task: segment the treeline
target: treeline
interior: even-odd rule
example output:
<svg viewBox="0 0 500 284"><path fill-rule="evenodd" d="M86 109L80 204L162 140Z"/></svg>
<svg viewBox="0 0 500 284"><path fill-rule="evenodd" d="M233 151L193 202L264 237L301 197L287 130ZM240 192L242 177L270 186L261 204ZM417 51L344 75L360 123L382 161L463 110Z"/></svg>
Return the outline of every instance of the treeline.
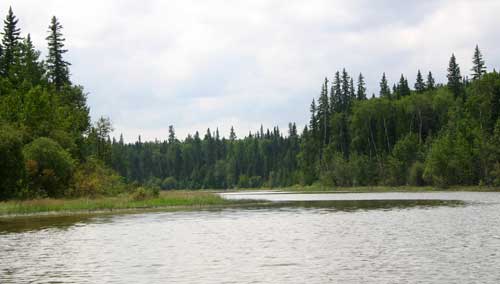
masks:
<svg viewBox="0 0 500 284"><path fill-rule="evenodd" d="M56 17L52 17L47 33L47 55L45 59L40 58L40 53L34 46L29 33L22 37L18 24L18 19L10 8L4 22L0 47L0 199L73 196L117 193L125 189L125 185L119 176L96 157L94 143L96 135L95 127L91 125L85 94L82 87L74 84L70 81L70 63L64 59L66 51L64 44L65 40L62 33L62 26Z"/></svg>
<svg viewBox="0 0 500 284"><path fill-rule="evenodd" d="M500 75L495 71L488 73L480 50L476 47L473 58L472 77L463 76L454 54L450 59L446 84L437 84L431 71L424 75L418 70L412 89L407 77L401 75L400 80L391 87L384 73L380 82L380 94L376 97L373 93L368 100L364 76L360 73L355 80L346 70L336 72L331 80L325 78L319 97L310 104L311 119L300 135L292 122L287 133L283 133L276 127L271 130L261 130L237 140L233 129L227 139L208 129L203 138L197 133L179 142L171 125L168 139L164 141L142 142L140 138L134 144L124 144L122 137L118 141L108 139L102 148L106 149L101 157L105 161L129 181L159 186L165 189L176 188L222 188L267 186L271 187L318 183L329 186L394 185L431 185L440 186L463 185L500 185Z"/></svg>
<svg viewBox="0 0 500 284"><path fill-rule="evenodd" d="M262 128L239 139L232 128L228 138L209 129L203 134L195 133L182 140L178 139L171 125L167 139L160 141L124 143L123 138L111 138L112 126L109 119L101 118L92 124L83 88L71 82L70 63L65 60L65 41L60 23L55 16L51 19L47 33L47 57L41 58L28 33L22 37L15 14L9 8L1 34L0 55L0 200L15 198L110 195L128 191L142 184L154 189L197 188L274 187L316 183L331 186L394 185L483 185L500 186L500 75L494 70L488 73L479 47L475 49L470 79L462 74L454 54L450 59L446 84L437 84L431 72L422 73L418 70L414 85L404 75L391 87L385 75L381 78L379 95L368 96L363 75L352 77L345 69L324 80L319 96L310 104L311 118L300 134L294 122L286 130Z"/></svg>

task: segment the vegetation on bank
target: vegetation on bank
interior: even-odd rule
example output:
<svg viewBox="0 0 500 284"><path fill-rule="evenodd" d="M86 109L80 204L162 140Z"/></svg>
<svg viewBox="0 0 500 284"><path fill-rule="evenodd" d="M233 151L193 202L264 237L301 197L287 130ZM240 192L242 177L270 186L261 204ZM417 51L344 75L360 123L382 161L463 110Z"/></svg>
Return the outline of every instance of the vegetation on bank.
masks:
<svg viewBox="0 0 500 284"><path fill-rule="evenodd" d="M21 200L16 200L0 202L0 215L24 214L49 213L88 212L131 209L152 209L199 208L225 206L233 206L247 204L255 202L251 200L227 200L216 194L208 192L195 191L169 191L167 192L162 192L155 196L147 193L144 195L140 194L123 194L115 196L92 198L56 199L51 198L43 199Z"/></svg>

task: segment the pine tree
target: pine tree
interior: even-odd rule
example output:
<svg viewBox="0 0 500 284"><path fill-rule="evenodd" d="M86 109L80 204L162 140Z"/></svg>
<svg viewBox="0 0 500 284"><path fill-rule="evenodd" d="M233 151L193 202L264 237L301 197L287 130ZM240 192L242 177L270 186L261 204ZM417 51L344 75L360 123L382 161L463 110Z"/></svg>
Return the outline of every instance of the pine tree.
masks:
<svg viewBox="0 0 500 284"><path fill-rule="evenodd" d="M341 72L337 71L334 76L334 80L331 88L330 95L330 111L332 114L336 112L340 112L341 110L341 105L340 107L341 101L341 92L342 94L341 87L340 73Z"/></svg>
<svg viewBox="0 0 500 284"><path fill-rule="evenodd" d="M355 100L356 100L356 91L354 85L354 81L352 77L350 79L350 87L349 85L350 93L350 100L351 102Z"/></svg>
<svg viewBox="0 0 500 284"><path fill-rule="evenodd" d="M364 78L362 74L360 73L358 77L357 88L357 99L360 100L365 100L367 99L366 94L366 90Z"/></svg>
<svg viewBox="0 0 500 284"><path fill-rule="evenodd" d="M454 95L455 98L462 96L463 88L462 77L460 73L460 68L456 61L455 55L453 53L452 55L449 64L447 77L448 79L448 87Z"/></svg>
<svg viewBox="0 0 500 284"><path fill-rule="evenodd" d="M230 141L234 141L238 138L237 137L233 126L231 126L230 131L229 139Z"/></svg>
<svg viewBox="0 0 500 284"><path fill-rule="evenodd" d="M481 52L478 47L478 45L476 45L475 50L473 57L473 66L471 70L472 72L472 80L476 80L481 78L486 72L486 68L484 60Z"/></svg>
<svg viewBox="0 0 500 284"><path fill-rule="evenodd" d="M176 137L175 132L173 125L169 125L168 133L169 131L168 139L168 143L171 144L177 141Z"/></svg>
<svg viewBox="0 0 500 284"><path fill-rule="evenodd" d="M48 51L47 62L48 76L51 82L55 85L56 89L60 90L64 85L70 83L69 76L69 68L70 63L66 62L63 58L63 55L68 51L64 47L64 39L61 31L63 27L58 21L56 17L54 16L51 21L49 28L49 35L46 39L48 42Z"/></svg>
<svg viewBox="0 0 500 284"><path fill-rule="evenodd" d="M409 88L407 79L405 78L403 74L401 74L400 80L398 85L397 88L397 95L401 97L409 96L410 94L410 90Z"/></svg>
<svg viewBox="0 0 500 284"><path fill-rule="evenodd" d="M4 21L3 38L2 37L3 53L1 59L1 65L0 72L4 77L8 77L10 75L12 66L14 65L18 56L19 43L20 37L20 30L17 26L18 20L13 13L12 8L9 8L9 11Z"/></svg>
<svg viewBox="0 0 500 284"><path fill-rule="evenodd" d="M416 81L414 86L417 93L421 93L425 91L426 87L421 73L419 69L418 71Z"/></svg>
<svg viewBox="0 0 500 284"><path fill-rule="evenodd" d="M380 84L380 97L385 97L391 99L391 94L389 86L387 81L385 72L384 71Z"/></svg>
<svg viewBox="0 0 500 284"><path fill-rule="evenodd" d="M44 71L42 63L39 60L40 52L36 50L31 40L30 33L24 40L20 45L20 57L18 69L16 72L22 80L25 80L33 85L39 84L42 79Z"/></svg>
<svg viewBox="0 0 500 284"><path fill-rule="evenodd" d="M341 111L345 111L348 109L350 98L350 79L348 74L346 70L344 69L342 70L341 85L341 96L340 105Z"/></svg>
<svg viewBox="0 0 500 284"><path fill-rule="evenodd" d="M427 77L426 85L425 83L426 87L426 90L430 90L431 91L435 89L435 81L431 72L430 70Z"/></svg>
<svg viewBox="0 0 500 284"><path fill-rule="evenodd" d="M330 114L330 110L328 94L328 80L326 77L323 85L321 93L318 101L317 118L319 125L319 131L321 135L321 140L324 144L328 143L329 134Z"/></svg>
<svg viewBox="0 0 500 284"><path fill-rule="evenodd" d="M317 109L315 100L313 98L310 108L311 116L309 124L309 128L313 137L316 138L317 136L318 128L317 113Z"/></svg>

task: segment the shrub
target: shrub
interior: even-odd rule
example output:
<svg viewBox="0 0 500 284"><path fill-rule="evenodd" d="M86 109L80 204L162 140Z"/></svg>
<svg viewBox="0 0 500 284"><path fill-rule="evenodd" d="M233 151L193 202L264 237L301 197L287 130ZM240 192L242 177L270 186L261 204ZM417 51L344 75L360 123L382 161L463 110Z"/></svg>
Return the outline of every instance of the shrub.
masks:
<svg viewBox="0 0 500 284"><path fill-rule="evenodd" d="M159 196L159 188L155 187L156 188L142 187L138 187L132 192L130 196L132 200L137 201L141 201L152 198L155 198Z"/></svg>
<svg viewBox="0 0 500 284"><path fill-rule="evenodd" d="M162 181L161 185L161 189L168 190L175 189L177 186L177 180L173 177L167 177Z"/></svg>
<svg viewBox="0 0 500 284"><path fill-rule="evenodd" d="M102 195L116 195L125 191L125 184L122 177L118 175L115 171L105 166L103 162L94 157L90 157L87 161L79 166L75 172L73 180L73 189L70 195L77 196L81 196L94 197Z"/></svg>
<svg viewBox="0 0 500 284"><path fill-rule="evenodd" d="M23 152L28 179L28 186L31 192L38 196L59 197L65 194L69 186L70 181L72 177L75 163L68 152L63 149L57 142L49 138L42 137L35 140L24 147Z"/></svg>
<svg viewBox="0 0 500 284"><path fill-rule="evenodd" d="M410 185L417 186L424 186L425 184L423 176L424 170L424 164L418 161L411 166L409 173L408 182Z"/></svg>

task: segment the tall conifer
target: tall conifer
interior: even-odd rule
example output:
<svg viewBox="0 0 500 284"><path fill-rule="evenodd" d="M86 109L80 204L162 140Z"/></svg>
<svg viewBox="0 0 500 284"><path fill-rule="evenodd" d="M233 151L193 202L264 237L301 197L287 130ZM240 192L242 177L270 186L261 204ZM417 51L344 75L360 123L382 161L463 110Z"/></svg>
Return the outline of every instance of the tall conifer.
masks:
<svg viewBox="0 0 500 284"><path fill-rule="evenodd" d="M19 43L20 35L20 30L17 26L18 20L13 13L12 8L9 8L9 11L4 22L4 26L2 34L3 36L2 41L3 49L3 53L1 59L1 65L0 71L3 76L7 77L11 71L12 66L14 65L18 56Z"/></svg>
<svg viewBox="0 0 500 284"><path fill-rule="evenodd" d="M486 68L484 60L481 52L479 49L478 45L476 45L475 50L473 57L473 66L471 70L472 72L472 80L476 80L481 78L486 72Z"/></svg>
<svg viewBox="0 0 500 284"><path fill-rule="evenodd" d="M65 40L61 32L62 28L63 28L55 16L54 16L51 21L49 28L49 35L46 39L48 42L48 51L47 60L48 76L50 80L55 86L58 90L66 84L70 83L69 76L69 65L71 64L64 60L63 55L68 51L64 47L64 42Z"/></svg>

